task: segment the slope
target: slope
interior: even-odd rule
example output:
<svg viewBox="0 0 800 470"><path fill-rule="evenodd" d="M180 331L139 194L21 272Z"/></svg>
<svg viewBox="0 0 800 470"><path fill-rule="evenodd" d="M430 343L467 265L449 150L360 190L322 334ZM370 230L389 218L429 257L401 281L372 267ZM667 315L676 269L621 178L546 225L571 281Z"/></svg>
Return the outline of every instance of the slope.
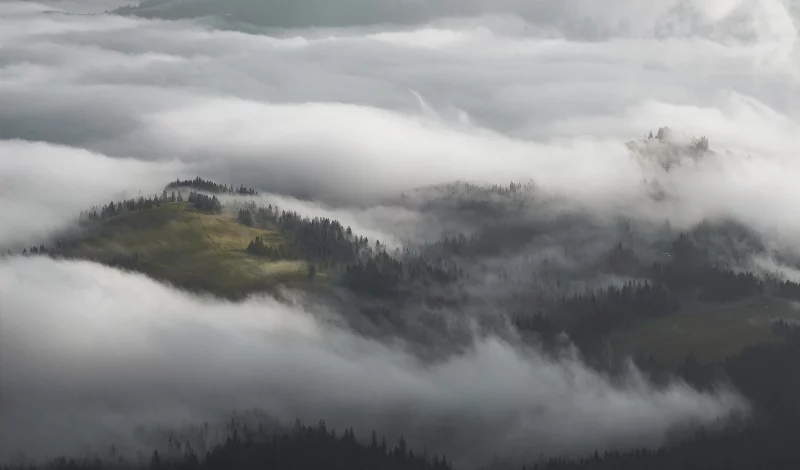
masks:
<svg viewBox="0 0 800 470"><path fill-rule="evenodd" d="M208 214L196 210L188 203L163 203L149 210L128 212L90 225L61 251L66 256L88 259L109 264L117 264L194 291L203 291L227 298L239 298L256 291L267 290L280 283L307 282L308 264L303 261L270 261L253 256L246 251L247 244L258 235L274 246L282 243L281 235L274 231L252 228L239 224L234 217L222 214Z"/></svg>
<svg viewBox="0 0 800 470"><path fill-rule="evenodd" d="M642 321L629 328L615 331L609 335L608 340L614 351L621 354L642 357L652 356L657 364L674 368L692 353L700 363L714 362L736 355L745 348L753 345L775 342L780 339L773 331L773 323L780 319L794 324L800 320L800 309L796 308L794 303L786 299L765 295L760 295L729 303L697 302L687 305L677 312L663 317Z"/></svg>

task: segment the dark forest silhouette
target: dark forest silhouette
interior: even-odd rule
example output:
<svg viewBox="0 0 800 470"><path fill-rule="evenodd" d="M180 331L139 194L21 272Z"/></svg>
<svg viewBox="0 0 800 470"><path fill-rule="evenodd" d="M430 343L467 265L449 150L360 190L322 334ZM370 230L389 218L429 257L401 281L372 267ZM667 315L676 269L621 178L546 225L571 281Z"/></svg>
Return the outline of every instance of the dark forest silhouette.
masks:
<svg viewBox="0 0 800 470"><path fill-rule="evenodd" d="M453 470L445 456L428 456L426 451L416 451L409 447L402 435L395 445L388 445L384 438L379 439L374 431L368 442L358 440L352 427L339 433L334 429L329 429L323 420L314 426L306 426L296 423L292 429L281 432L269 431L262 425L250 429L246 424L233 421L227 425L228 434L222 443L202 452L202 443L193 445L188 441L183 442L170 437L164 449L153 451L149 458L132 459L121 456L99 457L80 459L59 458L41 467L26 465L25 469L89 470L113 469L182 470L198 469L219 470L252 469L286 469L307 470L318 469L343 470L360 469L391 470ZM207 438L208 426L199 428L200 439Z"/></svg>

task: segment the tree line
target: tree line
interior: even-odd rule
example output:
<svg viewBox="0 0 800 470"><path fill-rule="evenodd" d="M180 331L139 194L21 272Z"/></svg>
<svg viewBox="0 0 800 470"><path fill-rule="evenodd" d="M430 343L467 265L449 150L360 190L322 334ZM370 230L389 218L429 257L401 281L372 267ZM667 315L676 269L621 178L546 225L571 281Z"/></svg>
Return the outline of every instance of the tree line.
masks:
<svg viewBox="0 0 800 470"><path fill-rule="evenodd" d="M181 442L170 437L165 449L153 451L149 458L132 460L125 457L72 459L61 457L41 467L26 465L18 469L79 470L129 469L166 470L243 470L254 469L335 470L371 469L378 470L454 470L445 456L428 456L426 451L415 452L401 436L396 444L389 446L384 438L379 439L374 431L367 443L357 439L353 428L348 428L341 432L328 428L323 420L316 425L308 427L298 423L291 429L282 431L270 431L262 425L254 429L235 424L228 427L229 432L224 441L203 453L189 442ZM12 470L11 466L3 470Z"/></svg>
<svg viewBox="0 0 800 470"><path fill-rule="evenodd" d="M150 209L165 203L184 202L184 197L180 189L185 188L191 189L188 202L192 203L196 209L211 212L219 212L223 206L216 196L207 196L199 191L218 194L243 195L255 195L259 194L252 188L247 188L242 185L238 187L217 184L211 181L197 177L192 180L177 180L170 183L166 186L160 195L156 194L151 197L143 197L133 198L116 202L112 201L101 206L96 206L80 212L79 221L93 221L104 220L128 212Z"/></svg>
<svg viewBox="0 0 800 470"><path fill-rule="evenodd" d="M310 218L302 216L298 213L282 210L276 206L256 207L253 203L238 211L238 222L248 226L277 231L281 234L281 243L271 244L261 236L255 237L247 247L247 251L254 255L263 256L273 260L285 260L304 259L310 262L331 267L354 262L372 252L368 238L354 235L350 227L345 228L337 221L321 217ZM374 249L381 249L382 245L376 241Z"/></svg>
<svg viewBox="0 0 800 470"><path fill-rule="evenodd" d="M188 188L211 193L237 195L258 195L258 192L252 188L248 188L243 185L236 187L234 185L218 184L212 181L204 179L198 176L193 179L182 180L178 179L168 184L167 188L171 189L184 188Z"/></svg>
<svg viewBox="0 0 800 470"><path fill-rule="evenodd" d="M722 302L730 302L735 301L765 292L765 283L760 277L749 271L745 272L738 272L722 266L704 264L699 266L683 265L677 263L667 264L655 263L652 269L652 277L677 292L686 293L695 293L698 300Z"/></svg>
<svg viewBox="0 0 800 470"><path fill-rule="evenodd" d="M397 295L411 284L422 285L447 283L458 279L463 273L455 263L406 248L390 254L386 247L377 240L372 244L367 237L355 235L350 227L345 228L338 221L318 217L312 218L304 217L297 213L284 211L272 206L256 208L252 206L239 210L238 220L245 225L280 231L282 243L272 244L261 236L255 237L246 248L249 253L273 260L285 260L302 259L314 264L340 270L342 284L354 291L379 296Z"/></svg>
<svg viewBox="0 0 800 470"><path fill-rule="evenodd" d="M523 333L536 335L537 339L547 344L552 344L563 331L582 349L586 351L615 329L629 326L638 320L668 315L677 311L680 307L680 302L665 285L646 281L641 282L629 281L621 285L612 285L604 289L592 290L567 296L564 294L551 313L538 312L534 314L518 314L514 316L514 322L518 330Z"/></svg>
<svg viewBox="0 0 800 470"><path fill-rule="evenodd" d="M160 196L156 195L146 198L142 196L116 202L112 201L101 206L95 206L80 212L79 217L79 221L83 222L104 220L129 212L145 210L161 206L161 204L172 202L183 202L183 198L179 191L177 194L173 191L169 196L165 189Z"/></svg>
<svg viewBox="0 0 800 470"><path fill-rule="evenodd" d="M429 288L435 285L439 286L455 282L463 275L463 271L454 264L441 259L431 259L427 255L409 250L403 250L403 256L394 257L383 251L376 251L366 259L346 266L342 278L342 283L353 291L379 297L390 297L409 293L420 288Z"/></svg>
<svg viewBox="0 0 800 470"><path fill-rule="evenodd" d="M192 204L195 209L205 212L214 213L218 213L222 211L222 204L216 196L209 196L205 194L194 191L190 191L187 201Z"/></svg>

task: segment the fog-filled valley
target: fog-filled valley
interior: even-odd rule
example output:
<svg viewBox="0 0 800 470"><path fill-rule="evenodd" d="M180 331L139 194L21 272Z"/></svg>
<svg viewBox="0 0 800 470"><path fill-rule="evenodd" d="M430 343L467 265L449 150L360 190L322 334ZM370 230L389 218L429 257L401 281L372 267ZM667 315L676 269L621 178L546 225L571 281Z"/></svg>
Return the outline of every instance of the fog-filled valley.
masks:
<svg viewBox="0 0 800 470"><path fill-rule="evenodd" d="M800 458L790 437L799 424L800 375L800 243L796 97L800 5L790 0L658 1L432 0L148 0L137 5L115 0L0 0L0 431L0 468L330 468L397 469L796 468Z"/></svg>

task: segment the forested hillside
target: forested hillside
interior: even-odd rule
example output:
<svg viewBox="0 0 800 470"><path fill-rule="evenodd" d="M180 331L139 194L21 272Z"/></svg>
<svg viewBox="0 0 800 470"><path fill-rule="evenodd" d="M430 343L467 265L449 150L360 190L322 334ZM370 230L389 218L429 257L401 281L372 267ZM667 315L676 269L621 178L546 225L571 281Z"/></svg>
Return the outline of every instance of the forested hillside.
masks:
<svg viewBox="0 0 800 470"><path fill-rule="evenodd" d="M628 224L617 242L590 260L591 271L574 272L545 258L529 266L531 275L512 269L515 256L525 257L536 240L544 239L555 227L533 221L510 222L535 188L516 184L486 188L464 185L429 190L445 196L432 198L427 211L453 206L465 221L481 213L480 229L414 247L389 248L379 240L370 240L331 218L311 218L270 205L262 206L246 198L258 194L250 188L223 185L200 178L169 183L161 194L109 203L80 212L80 229L56 238L52 244L29 247L22 254L45 254L56 257L83 258L144 273L182 287L234 299L288 285L326 295L338 296L337 291L349 291L362 318L375 325L391 325L391 329L414 340L425 329L428 343L437 335L459 342L466 331L450 322L446 329L436 315L423 318L407 313L424 306L445 312L474 310L477 315L461 313L467 322L477 318L485 327L497 328L496 311L508 317L523 334L550 343L563 331L585 351L611 348L645 359L655 354L662 363L674 364L690 353L713 360L723 359L748 345L774 341L770 326L774 321L799 317L790 303L800 298L800 284L735 268L721 262L717 252L719 235L741 237L736 226L716 228L703 226L690 233L677 233L666 246L641 247L635 243ZM489 274L505 281L502 288L482 299L473 286ZM580 279L604 273L620 280L594 287ZM584 218L561 221L559 231L567 225L584 226ZM216 197L223 194L237 198L229 206ZM669 334L686 329L693 331L690 336Z"/></svg>
<svg viewBox="0 0 800 470"><path fill-rule="evenodd" d="M553 228L532 223L507 223L515 210L501 200L519 198L526 189L519 185L483 189L466 186L469 203L458 203L468 215L478 211L497 219L468 234L446 235L440 241L411 247L393 248L360 235L335 220L300 214L247 200L255 191L198 179L170 183L160 195L107 203L81 212L78 229L60 235L52 244L29 247L22 255L91 260L122 269L137 271L180 287L234 299L265 291L279 294L284 286L299 289L327 302L347 301L352 310L345 319L355 330L377 338L394 337L417 344L420 358L469 347L473 320L492 332L520 340L557 356L567 336L594 366L615 375L622 360L630 354L653 383L667 384L675 375L703 390L728 382L754 404L755 416L721 429L693 430L690 438L662 450L599 452L589 459L548 459L532 462L530 468L558 469L633 468L746 468L764 461L774 468L790 468L792 447L783 434L800 419L793 411L795 385L790 371L799 345L793 323L800 318L793 305L800 287L797 283L730 267L718 261L703 241L709 228L677 234L659 256L649 256L624 236L592 261L594 270L614 274L625 280L597 287L574 288L581 274L544 259L545 271L535 271L530 278L507 271L512 258ZM253 468L267 466L301 468L347 468L451 469L444 459L406 448L403 440L397 446L357 439L349 428L338 435L321 425L282 433L231 427L224 443L201 452L193 444L172 442L143 461L99 457L88 460L61 459L52 463L53 468ZM472 287L479 278L494 271L514 285L483 299ZM501 197L493 202L479 202L487 193ZM730 453L717 452L725 445L736 449ZM548 277L546 294L538 281ZM422 309L430 311L425 317L411 313ZM509 261L508 267L497 263L498 256ZM453 321L455 311L461 311L461 321ZM225 202L216 196L235 197Z"/></svg>

